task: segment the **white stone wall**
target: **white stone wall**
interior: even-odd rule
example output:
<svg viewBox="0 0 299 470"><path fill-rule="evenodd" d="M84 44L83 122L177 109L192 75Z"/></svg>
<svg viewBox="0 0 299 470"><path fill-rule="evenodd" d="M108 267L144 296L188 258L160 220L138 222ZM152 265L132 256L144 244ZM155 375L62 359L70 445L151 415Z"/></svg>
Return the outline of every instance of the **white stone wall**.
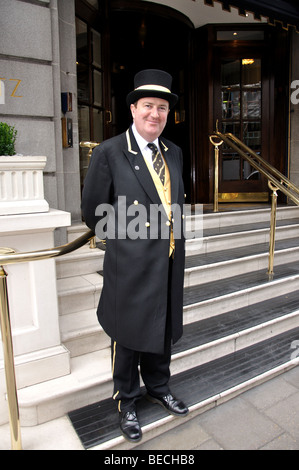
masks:
<svg viewBox="0 0 299 470"><path fill-rule="evenodd" d="M1 0L0 13L0 29L1 33L0 50L0 74L1 86L0 109L0 120L15 126L18 132L15 152L25 155L44 155L48 158L44 174L45 197L51 207L71 212L73 220L80 220L80 187L76 97L76 49L74 0L37 0L36 2L15 0ZM73 112L67 116L73 119L73 148L62 149L61 116L61 91L73 92Z"/></svg>
<svg viewBox="0 0 299 470"><path fill-rule="evenodd" d="M72 119L73 125L73 148L63 149L62 153L63 173L58 181L59 194L62 194L64 188L65 211L66 210L72 213L72 220L81 220L81 212L80 208L81 200L80 177L79 146L77 103L77 86L76 63L76 40L75 17L75 0L58 0L58 20L59 32L60 76L61 92L68 92L72 93L72 112L67 112L67 117Z"/></svg>

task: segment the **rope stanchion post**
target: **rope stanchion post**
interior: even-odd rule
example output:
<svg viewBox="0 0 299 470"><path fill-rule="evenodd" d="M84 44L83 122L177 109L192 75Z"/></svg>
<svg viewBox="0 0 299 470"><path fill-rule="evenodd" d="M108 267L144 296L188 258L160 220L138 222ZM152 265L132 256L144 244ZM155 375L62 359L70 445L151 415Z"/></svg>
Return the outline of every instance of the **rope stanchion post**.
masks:
<svg viewBox="0 0 299 470"><path fill-rule="evenodd" d="M219 190L219 148L223 143L222 139L218 142L215 142L214 137L218 138L216 137L218 136L210 136L209 138L214 147L214 162L215 160L214 169L214 201L213 210L214 212L218 212L218 206L219 194L218 196Z"/></svg>
<svg viewBox="0 0 299 470"><path fill-rule="evenodd" d="M11 446L12 450L22 450L21 434L19 414L19 410L17 392L15 372L11 327L7 288L7 274L2 266L0 266L0 321L4 358L5 375L6 379L7 398L9 411L9 415L11 438Z"/></svg>
<svg viewBox="0 0 299 470"><path fill-rule="evenodd" d="M89 148L88 157L88 161L89 161L92 155L93 149L97 146L101 144L98 142L85 141L81 141L79 145L80 145L81 148ZM95 249L96 247L96 237L93 237L90 241L90 249ZM110 117L112 120L112 115ZM108 123L112 122L110 121L110 119ZM111 114L109 110L108 112Z"/></svg>
<svg viewBox="0 0 299 470"><path fill-rule="evenodd" d="M270 230L269 253L268 272L269 280L273 280L274 274L274 261L275 243L276 221L277 205L277 201L278 193L277 195L278 188L275 186L269 181L268 180L268 185L271 190L272 190L272 194L271 199L272 197L271 207Z"/></svg>

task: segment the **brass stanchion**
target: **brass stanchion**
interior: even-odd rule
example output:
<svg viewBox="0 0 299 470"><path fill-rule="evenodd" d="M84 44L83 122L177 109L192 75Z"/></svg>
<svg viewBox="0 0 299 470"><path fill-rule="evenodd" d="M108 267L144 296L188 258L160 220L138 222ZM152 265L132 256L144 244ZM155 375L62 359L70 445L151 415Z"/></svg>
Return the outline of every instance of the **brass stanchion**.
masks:
<svg viewBox="0 0 299 470"><path fill-rule="evenodd" d="M22 450L21 435L17 391L15 373L13 349L9 308L7 288L7 274L2 266L0 266L0 322L4 357L5 375L6 379L7 395L9 411L10 428L11 436L11 444L12 450ZM0 254L6 254L14 251L10 249L2 249Z"/></svg>
<svg viewBox="0 0 299 470"><path fill-rule="evenodd" d="M215 159L214 181L214 212L218 212L218 203L219 195L218 197L219 189L219 146L223 144L223 139L219 142L215 142L212 137L218 137L216 136L210 136L209 138L211 143L214 145Z"/></svg>
<svg viewBox="0 0 299 470"><path fill-rule="evenodd" d="M274 261L275 241L276 221L277 199L277 194L278 188L275 186L269 181L268 180L268 185L271 190L272 190L272 194L271 199L272 197L271 210L270 230L269 253L268 272L269 280L272 280L274 275Z"/></svg>
<svg viewBox="0 0 299 470"><path fill-rule="evenodd" d="M82 141L79 144L81 148L89 148L88 157L88 159L89 161L92 154L94 148L100 144L98 142ZM96 237L93 237L90 241L90 249L95 249L96 247Z"/></svg>
<svg viewBox="0 0 299 470"><path fill-rule="evenodd" d="M79 144L81 148L89 148L88 157L90 158L92 154L93 149L100 144L98 142L82 141L81 140L80 144Z"/></svg>

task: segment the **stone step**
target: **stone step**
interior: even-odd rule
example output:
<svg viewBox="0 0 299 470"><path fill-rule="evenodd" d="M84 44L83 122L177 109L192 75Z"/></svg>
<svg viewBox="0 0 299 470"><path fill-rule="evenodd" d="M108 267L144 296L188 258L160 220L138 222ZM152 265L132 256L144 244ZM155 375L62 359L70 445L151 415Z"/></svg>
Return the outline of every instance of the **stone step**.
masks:
<svg viewBox="0 0 299 470"><path fill-rule="evenodd" d="M204 231L204 236L186 239L186 255L188 256L197 253L202 254L217 251L223 251L229 249L233 246L235 248L251 245L265 243L269 244L270 227L259 228L251 224L248 226L238 227L237 231L231 231L231 227L222 228L220 232L213 230ZM291 238L295 238L298 236L299 224L297 223L290 223L290 221L281 221L281 224L276 224L275 241ZM241 230L241 228L246 228L246 230Z"/></svg>
<svg viewBox="0 0 299 470"><path fill-rule="evenodd" d="M268 244L256 244L255 246L249 247L241 247L219 252L188 256L186 260L185 281L185 287L196 286L210 281L222 279L228 276L231 277L260 269L267 270L268 260ZM60 315L66 315L75 312L92 309L97 307L98 301L103 283L103 279L101 275L97 273L82 275L75 275L72 277L58 279L57 285L58 289ZM299 240L295 238L276 242L275 261L275 266L286 263L298 259L299 249Z"/></svg>
<svg viewBox="0 0 299 470"><path fill-rule="evenodd" d="M60 316L61 341L70 353L71 357L75 357L92 352L104 349L110 346L110 339L103 330L98 321L96 313L96 308L87 310Z"/></svg>
<svg viewBox="0 0 299 470"><path fill-rule="evenodd" d="M112 396L113 388L111 374L110 348L81 356L71 360L71 373L66 376L18 390L22 426L32 426L62 416L71 410L96 401L101 397L105 399ZM222 358L228 354L236 353L249 346L279 334L284 333L298 325L299 312L295 311L276 318L272 318L267 321L245 329L240 333L230 334L198 346L194 347L195 338L193 333L193 342L188 343L189 349L182 351L182 344L177 346L174 351L171 368L174 375L184 372L195 366L203 365L211 361Z"/></svg>
<svg viewBox="0 0 299 470"><path fill-rule="evenodd" d="M232 358L243 357L247 362L248 354L243 352L287 334L290 330L294 332L293 341L297 340L298 314L296 292L299 288L298 249L299 207L281 207L277 212L276 247L275 257L274 280L269 281L267 273L270 208L250 212L250 224L247 210L225 212L220 214L208 213L203 214L203 237L187 241L186 277L184 303L184 324L185 334L182 339L173 349L172 368L174 388L177 379L188 381L190 371L201 379L203 371L221 363L220 374ZM107 400L99 405L101 409L113 409L115 418L115 403L111 400L112 390L110 348L110 341L97 322L96 309L102 286L103 279L95 270L101 272L104 254L101 250L90 250L88 244L80 250L60 259L57 265L61 336L63 343L71 353L71 369L69 375L18 390L22 425L30 426L53 419L102 399ZM286 357L280 364L267 364L262 372L254 372L251 377L245 377L248 367L241 371L238 385L225 385L223 390L214 392L214 384L210 382L211 388L206 397L199 397L191 406L190 417L220 400L225 399L275 372L293 366L294 362ZM162 416L156 421L144 423L144 431L147 439L176 424L172 417ZM117 435L111 441L91 443L99 448L128 447L121 436ZM84 224L69 228L69 239L75 239L87 230Z"/></svg>
<svg viewBox="0 0 299 470"><path fill-rule="evenodd" d="M191 323L200 319L209 318L240 308L256 303L263 300L272 298L292 292L299 288L298 262L275 267L275 275L273 280L269 281L268 275L264 269L219 280L216 282L211 281L201 285L199 289L196 285L185 288L184 293L184 324Z"/></svg>
<svg viewBox="0 0 299 470"><path fill-rule="evenodd" d="M70 410L87 404L96 402L100 397L108 397L112 395L111 369L110 365L111 361L109 348L105 350L99 351L79 356L71 359L71 370L70 374L59 378L23 388L18 389L18 396L20 415L20 421L23 426L34 426L57 418L63 416Z"/></svg>
<svg viewBox="0 0 299 470"><path fill-rule="evenodd" d="M270 227L270 217L271 211L270 207L260 208L257 210L249 207L245 210L226 210L218 213L210 212L206 212L204 204L198 214L200 215L187 215L186 219L187 229L194 226L194 220L196 219L204 232L204 236L209 236L223 233L253 230L249 227L254 227L254 229L262 228L266 229ZM276 222L278 226L282 224L299 224L299 207L295 206L282 206L277 208ZM83 234L88 230L87 226L83 223L77 223L67 228L68 237L68 241L72 241ZM191 209L187 207L187 214L193 213Z"/></svg>
<svg viewBox="0 0 299 470"><path fill-rule="evenodd" d="M264 271L258 271L253 274L237 276L238 285L234 291L235 278L224 279L218 286L222 288L213 294L213 282L204 284L200 290L189 288L185 288L184 313L184 325L193 324L200 319L207 319L222 315L234 308L234 309L250 307L263 299L273 299L281 295L287 295L299 288L299 274L292 276L294 264L291 264L288 271L285 266L281 267L280 277L270 283ZM72 357L103 349L110 345L109 339L98 323L96 313L96 308L61 316L60 323L63 344L67 347ZM288 272L292 274L287 277Z"/></svg>
<svg viewBox="0 0 299 470"><path fill-rule="evenodd" d="M172 353L172 373L179 373L191 367L202 364L227 355L294 328L298 327L299 311L299 292L297 290L280 296L266 300L222 314L184 325L184 334L178 343L173 346Z"/></svg>
<svg viewBox="0 0 299 470"><path fill-rule="evenodd" d="M202 217L204 221L204 229L214 229L216 228L220 230L224 227L240 226L261 223L265 224L265 222L270 225L271 207L260 208L257 210L253 207L241 208L240 210L237 206L236 210L222 210L220 205L220 209L218 213L211 212L207 213L204 205ZM277 224L281 220L297 219L297 224L299 220L299 206L281 206L277 208L276 218Z"/></svg>
<svg viewBox="0 0 299 470"><path fill-rule="evenodd" d="M103 283L103 277L97 273L88 274L79 276L75 276L67 278L58 279L57 282L58 299L60 316L84 310L92 309L97 307Z"/></svg>
<svg viewBox="0 0 299 470"><path fill-rule="evenodd" d="M185 276L185 295L184 322L197 321L198 315L204 316L217 315L220 307L224 311L224 307L232 302L234 306L241 305L248 296L253 300L260 295L262 286L271 288L268 282L267 272L268 254L256 255L265 246L257 246L248 250L243 249L233 250L236 259L231 260L232 254L228 252L210 255L190 257L187 261L187 266ZM62 342L69 350L72 357L105 348L108 343L107 337L98 324L95 313L102 286L102 277L97 274L75 278L63 279L59 281L59 304L62 314L60 318L60 326ZM291 274L293 273L294 261L299 259L299 248L279 249L275 256L275 266L276 278L280 279L283 266L277 274L277 267L292 260ZM211 311L211 299L202 298L201 291L207 292L212 289L213 301L213 310ZM281 280L275 287L278 296L281 288L284 292L288 287ZM279 248L296 244L296 239L281 242ZM220 283L222 295L215 295L214 282ZM235 290L237 277L240 294ZM212 262L222 256L221 262ZM246 287L245 297L243 290L242 286ZM251 252L252 256L243 256ZM225 286L229 286L228 293ZM256 277L257 283L253 283ZM191 295L191 301L188 300Z"/></svg>
<svg viewBox="0 0 299 470"><path fill-rule="evenodd" d="M104 251L96 248L90 248L89 243L80 248L74 252L65 255L60 257L56 258L56 265L57 279L69 278L69 277L81 275L92 274L103 269Z"/></svg>
<svg viewBox="0 0 299 470"><path fill-rule="evenodd" d="M173 374L184 372L192 367L201 365L239 351L261 341L288 331L298 325L299 312L297 308L298 302L297 286L292 283L293 279L287 276L287 272L292 272L293 265L284 268L280 281L264 282L264 289L263 298L269 298L267 302L252 302L241 308L218 313L218 318L213 311L206 319L200 315L196 318L196 322L185 325L186 336L174 348L171 368ZM23 426L31 426L49 419L47 414L51 409L51 419L61 416L67 412L98 400L100 395L103 399L110 397L112 393L112 388L109 340L106 347L99 351L72 358L71 363L71 373L64 377L19 390L19 400ZM284 281L286 293L278 295L278 282ZM203 304L210 295L207 290L201 294L201 300ZM256 275L255 284L250 287L260 289L260 280ZM218 300L220 304L225 294L223 290ZM243 281L245 286L248 280L243 277ZM219 334L219 323L222 327ZM186 303L191 302L187 297ZM230 290L228 282L227 292ZM273 288L273 298L271 294Z"/></svg>
<svg viewBox="0 0 299 470"><path fill-rule="evenodd" d="M251 271L263 270L268 273L269 254L265 252L241 257L224 261L214 262L204 265L188 267L185 270L184 286L187 287L196 286L200 288L201 284L212 281L216 282L227 277L231 277L253 272ZM299 244L296 247L275 251L275 271L277 266L290 262L295 261L299 259ZM189 264L187 259L187 261L187 267Z"/></svg>
<svg viewBox="0 0 299 470"><path fill-rule="evenodd" d="M234 353L172 376L170 386L175 396L182 398L189 407L189 415L181 419L171 416L158 405L150 404L145 398L141 399L138 405L138 416L143 430L143 443L182 423L182 419L187 420L238 395L243 392L299 364L299 358L292 357L292 345L299 339L299 327L291 330ZM119 428L115 404L112 399L104 399L88 406L70 412L69 416L85 449L103 450L108 449L122 450L135 448L136 444L129 443L122 437Z"/></svg>

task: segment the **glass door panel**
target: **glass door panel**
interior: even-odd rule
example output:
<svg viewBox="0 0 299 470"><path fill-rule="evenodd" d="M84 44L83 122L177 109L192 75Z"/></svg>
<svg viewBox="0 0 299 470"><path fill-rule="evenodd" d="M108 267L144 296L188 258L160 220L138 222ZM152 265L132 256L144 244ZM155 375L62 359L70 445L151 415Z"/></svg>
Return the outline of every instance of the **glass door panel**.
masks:
<svg viewBox="0 0 299 470"><path fill-rule="evenodd" d="M259 59L242 59L242 82L243 88L247 88L254 87L260 88L261 86L261 60Z"/></svg>
<svg viewBox="0 0 299 470"><path fill-rule="evenodd" d="M255 153L260 154L261 144L261 122L259 121L251 122L253 121L244 121L243 124L243 141L245 145L252 149Z"/></svg>
<svg viewBox="0 0 299 470"><path fill-rule="evenodd" d="M100 9L99 8L98 0L86 0L87 2L88 3L96 9Z"/></svg>
<svg viewBox="0 0 299 470"><path fill-rule="evenodd" d="M243 102L243 107L242 105L243 113L243 118L246 119L257 118L261 118L261 93L260 89L255 91L247 91L243 92L242 100Z"/></svg>
<svg viewBox="0 0 299 470"><path fill-rule="evenodd" d="M103 111L94 108L93 111L93 130L94 140L97 142L102 142L104 139L103 131L104 123L104 115Z"/></svg>
<svg viewBox="0 0 299 470"><path fill-rule="evenodd" d="M240 67L239 60L227 60L222 63L221 72L221 84L223 88L227 87L229 88L236 87L240 87L241 79L240 71L241 73Z"/></svg>
<svg viewBox="0 0 299 470"><path fill-rule="evenodd" d="M103 93L102 82L102 73L97 70L93 70L93 105L97 106L102 107L102 97Z"/></svg>
<svg viewBox="0 0 299 470"><path fill-rule="evenodd" d="M237 137L255 152L260 155L262 146L262 62L260 58L254 58L238 57L240 58L222 59L220 63L220 99L221 107L216 113L218 116L218 125L220 130L225 133L231 133ZM224 143L220 148L220 158L219 162L220 174L219 190L220 192L220 201L223 193L223 200L229 200L229 193L234 199L238 193L251 193L258 190L257 182L261 179L259 173L252 168L250 164L236 154Z"/></svg>
<svg viewBox="0 0 299 470"><path fill-rule="evenodd" d="M94 0L89 2L92 14L86 16L86 20L83 19L86 11L86 5L82 3L82 9L80 6L80 1L78 1L77 9L80 16L76 17L77 70L78 102L79 137L79 142L97 142L101 143L104 139L106 122L104 121L105 111L105 104L110 100L104 92L105 58L103 40L105 34L101 29L105 21L100 21L99 0ZM80 147L80 161L81 185L83 185L89 161L89 148ZM97 23L99 26L97 30Z"/></svg>
<svg viewBox="0 0 299 470"><path fill-rule="evenodd" d="M224 158L223 156L222 163L222 179L225 181L238 181L240 178L240 158L238 154L231 154L233 155L226 154Z"/></svg>
<svg viewBox="0 0 299 470"><path fill-rule="evenodd" d="M101 47L102 41L101 34L96 31L93 29L91 29L91 33L92 37L91 39L92 45L93 65L97 67L101 68L102 64L102 54Z"/></svg>
<svg viewBox="0 0 299 470"><path fill-rule="evenodd" d="M226 90L222 91L222 118L226 120L229 119L235 119L239 118L240 114L240 91L237 91Z"/></svg>

